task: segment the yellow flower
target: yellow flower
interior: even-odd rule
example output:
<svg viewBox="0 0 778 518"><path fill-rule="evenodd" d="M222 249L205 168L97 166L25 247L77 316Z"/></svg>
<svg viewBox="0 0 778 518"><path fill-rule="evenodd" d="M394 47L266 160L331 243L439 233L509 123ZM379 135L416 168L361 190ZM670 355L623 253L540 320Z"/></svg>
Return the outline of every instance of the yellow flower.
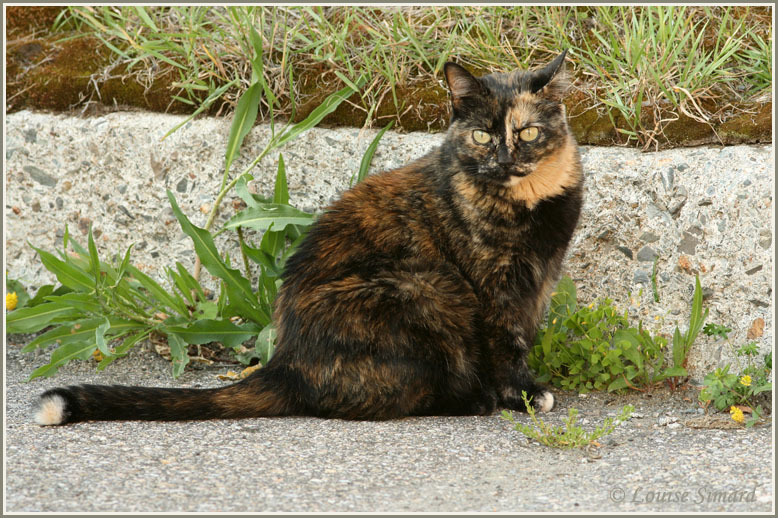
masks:
<svg viewBox="0 0 778 518"><path fill-rule="evenodd" d="M731 417L735 422L740 423L744 423L745 419L743 412L741 409L735 406L731 406L730 411Z"/></svg>
<svg viewBox="0 0 778 518"><path fill-rule="evenodd" d="M15 309L17 305L18 301L18 297L16 293L17 292L11 292L6 295L6 310L11 311Z"/></svg>
<svg viewBox="0 0 778 518"><path fill-rule="evenodd" d="M747 387L751 385L752 380L750 376L748 375L744 375L744 376L740 378L740 384L741 384Z"/></svg>

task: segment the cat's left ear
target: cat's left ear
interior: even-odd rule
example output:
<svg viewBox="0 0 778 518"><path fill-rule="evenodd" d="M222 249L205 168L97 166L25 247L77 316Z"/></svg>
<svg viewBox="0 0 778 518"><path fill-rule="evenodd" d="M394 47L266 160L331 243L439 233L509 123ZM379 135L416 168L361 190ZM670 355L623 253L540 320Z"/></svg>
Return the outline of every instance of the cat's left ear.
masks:
<svg viewBox="0 0 778 518"><path fill-rule="evenodd" d="M564 50L560 55L542 69L532 72L531 87L532 93L559 102L564 96L570 84L565 68L565 57L568 50Z"/></svg>

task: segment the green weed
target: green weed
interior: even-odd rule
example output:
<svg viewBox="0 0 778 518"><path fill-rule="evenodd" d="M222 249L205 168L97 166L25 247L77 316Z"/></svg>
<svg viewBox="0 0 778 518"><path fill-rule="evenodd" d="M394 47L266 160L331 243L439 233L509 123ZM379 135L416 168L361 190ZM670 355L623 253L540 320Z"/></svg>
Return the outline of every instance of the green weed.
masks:
<svg viewBox="0 0 778 518"><path fill-rule="evenodd" d="M634 411L634 407L630 405L624 406L620 415L614 418L606 418L602 425L588 432L576 424L578 413L577 409L571 407L568 412L568 417L564 421L564 426L552 426L537 418L535 410L527 396L526 392L522 391L522 397L533 425L517 422L514 418L512 412L506 410L502 411L502 418L514 425L515 429L527 437L547 446L564 449L581 448L592 445L597 445L598 439L613 432L617 426L629 419Z"/></svg>
<svg viewBox="0 0 778 518"><path fill-rule="evenodd" d="M770 376L772 365L772 351L758 361L758 349L754 341L741 347L735 351L738 365L736 372L730 372L731 364L727 364L706 375L703 381L703 388L700 393L699 400L707 404L712 404L715 409L719 411L736 408L737 404L752 408L752 414L748 421L744 419L742 410L733 410L733 418L737 421L745 421L746 427L751 427L762 419L763 410L761 406L757 404L758 395L773 391ZM741 359L745 359L745 365L741 364Z"/></svg>
<svg viewBox="0 0 778 518"><path fill-rule="evenodd" d="M256 62L255 82L243 95L234 114L226 152L223 180L205 228L196 227L181 210L172 192L167 193L172 209L182 229L192 240L197 258L192 274L180 262L165 271L171 288L163 286L131 264L131 246L127 249L120 261L106 262L100 259L90 230L86 249L72 239L66 228L62 251L56 255L36 248L43 265L56 276L60 284L42 286L34 298L29 298L18 283L7 280L7 287L17 290L17 308L6 314L6 331L10 333L32 333L51 328L26 346L24 352L55 344L49 363L36 369L29 377L50 376L72 359L89 359L99 351L98 371L126 354L131 347L154 334L165 336L170 347L174 377L180 376L189 360L188 346L220 341L240 362L249 363L256 358L264 364L273 353L275 334L272 318L272 305L277 293L284 264L314 220L314 216L290 206L283 156L280 156L273 199L267 200L249 193L246 183L253 178L249 172L269 153L313 127L355 91L347 87L331 95L302 121L295 124L287 123L273 135L263 151L240 173L230 179L230 167L255 120L261 95L271 95L261 80L260 64ZM222 200L233 187L248 206L231 218L220 231L236 230L246 275L231 265L231 260L217 249L210 229ZM217 300L209 299L199 282L200 264L221 281ZM363 179L382 132L369 145L358 179ZM263 233L258 244L248 241L241 229L250 229ZM258 264L259 276L255 283L252 279L249 261ZM242 344L253 339L254 349L246 349ZM356 80L356 88L364 82Z"/></svg>
<svg viewBox="0 0 778 518"><path fill-rule="evenodd" d="M702 331L705 335L710 336L717 336L727 340L728 334L732 329L722 325L713 323L708 323L703 327Z"/></svg>
<svg viewBox="0 0 778 518"><path fill-rule="evenodd" d="M606 299L598 304L578 305L575 286L569 277L562 277L551 297L547 325L538 332L535 345L529 354L528 363L537 374L538 381L551 383L560 388L582 392L597 390L617 391L627 388L638 390L666 380L673 388L688 375L685 364L688 353L707 315L707 310L702 310L702 290L697 277L688 331L683 333L676 327L672 340L672 365L667 363L666 355L668 342L663 336L653 336L643 328L642 321L635 327L630 325L628 312L618 312L610 299Z"/></svg>

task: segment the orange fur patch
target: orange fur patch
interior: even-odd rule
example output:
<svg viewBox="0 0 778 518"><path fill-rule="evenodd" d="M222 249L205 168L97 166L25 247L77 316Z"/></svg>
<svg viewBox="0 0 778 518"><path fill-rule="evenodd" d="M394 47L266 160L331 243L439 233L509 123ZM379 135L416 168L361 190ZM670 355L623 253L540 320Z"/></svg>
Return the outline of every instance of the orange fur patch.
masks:
<svg viewBox="0 0 778 518"><path fill-rule="evenodd" d="M576 160L576 146L572 138L568 138L567 144L558 152L538 163L534 171L526 177L520 177L512 176L506 183L508 194L512 199L524 201L528 208L532 209L541 201L561 194L568 188L578 184L581 180L581 172Z"/></svg>

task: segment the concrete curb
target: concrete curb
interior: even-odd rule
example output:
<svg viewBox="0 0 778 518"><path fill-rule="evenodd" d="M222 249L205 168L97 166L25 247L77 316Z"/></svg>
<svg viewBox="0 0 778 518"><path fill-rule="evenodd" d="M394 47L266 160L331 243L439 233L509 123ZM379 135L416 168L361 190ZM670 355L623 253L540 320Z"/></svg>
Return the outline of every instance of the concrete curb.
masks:
<svg viewBox="0 0 778 518"><path fill-rule="evenodd" d="M688 320L695 273L699 273L710 311L709 320L732 328L728 342L700 336L692 352L689 369L697 382L712 368L733 359L732 349L754 339L764 354L773 344L773 228L774 152L772 146L738 146L723 148L678 149L644 154L632 149L581 147L586 179L586 200L583 217L565 268L577 283L580 301L593 301L607 296L656 331L670 334L677 323L684 329ZM53 280L27 243L50 250L60 246L65 224L83 243L90 223L94 227L101 255L121 254L134 241L134 264L155 277L164 278L164 269L178 261L189 267L194 261L192 246L175 221L164 191L170 189L194 223L202 226L221 180L229 120L208 118L191 121L164 141L159 141L182 117L148 113L112 113L95 119L21 111L6 116L5 177L6 264L8 275L34 287ZM308 211L319 211L348 186L375 131L313 129L281 149L285 160L292 204ZM375 156L372 171L398 167L423 154L440 140L440 135L386 133ZM271 129L264 125L253 128L232 171L240 171L265 146ZM253 186L260 194L271 194L278 156L269 156L254 172ZM229 232L218 237L217 246L235 256L237 250ZM659 303L654 302L650 277L657 256ZM220 222L233 215L233 198L225 200Z"/></svg>

